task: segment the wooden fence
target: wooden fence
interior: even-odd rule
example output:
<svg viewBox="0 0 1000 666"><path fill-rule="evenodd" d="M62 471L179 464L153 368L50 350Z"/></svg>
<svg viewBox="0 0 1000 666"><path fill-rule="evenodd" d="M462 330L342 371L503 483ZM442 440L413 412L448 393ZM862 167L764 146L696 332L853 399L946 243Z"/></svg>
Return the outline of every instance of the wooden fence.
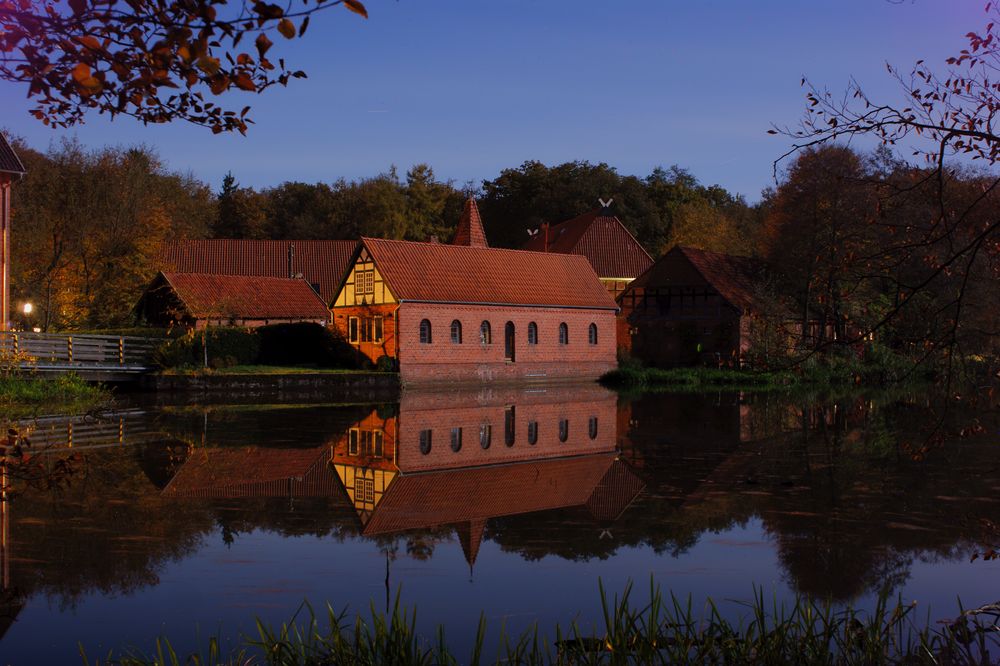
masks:
<svg viewBox="0 0 1000 666"><path fill-rule="evenodd" d="M23 368L45 371L74 370L74 369L140 373L151 370L153 353L163 340L130 336L57 334L26 332L0 331L0 354L10 357L23 355L19 363Z"/></svg>

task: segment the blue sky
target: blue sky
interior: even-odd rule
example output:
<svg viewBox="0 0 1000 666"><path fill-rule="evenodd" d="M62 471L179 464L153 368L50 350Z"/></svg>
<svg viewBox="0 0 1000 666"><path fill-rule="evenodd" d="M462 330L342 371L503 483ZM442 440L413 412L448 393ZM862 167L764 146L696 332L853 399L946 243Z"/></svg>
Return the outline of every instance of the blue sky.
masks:
<svg viewBox="0 0 1000 666"><path fill-rule="evenodd" d="M853 75L876 97L898 101L899 89L885 72L886 61L906 69L919 58L938 63L964 46L964 33L984 27L983 0L732 1L590 0L365 0L371 18L366 21L337 6L313 18L305 38L289 43L278 37L271 55L283 55L291 67L305 69L310 77L260 95L233 93L231 106L252 105L255 122L247 137L217 135L183 123L145 127L127 118L111 122L96 116L71 131L52 131L28 116L24 88L0 82L0 126L42 148L63 135L74 135L87 145L142 143L154 147L172 170L191 172L216 188L230 169L242 185L267 186L290 180L311 182L370 176L397 164L401 172L415 163L428 162L439 176L461 183L495 177L499 170L534 158L550 164L576 159L609 163L622 173L644 175L657 165L680 164L706 184L716 183L756 201L762 187L771 184L771 162L787 148L787 140L765 134L771 123L795 124L804 107L801 77L840 91Z"/></svg>

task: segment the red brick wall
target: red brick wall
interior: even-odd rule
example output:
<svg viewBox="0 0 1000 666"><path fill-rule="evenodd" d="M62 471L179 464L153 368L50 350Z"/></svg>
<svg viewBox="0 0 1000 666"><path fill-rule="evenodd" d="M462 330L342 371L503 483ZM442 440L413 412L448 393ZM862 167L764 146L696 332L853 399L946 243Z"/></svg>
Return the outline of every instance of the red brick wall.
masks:
<svg viewBox="0 0 1000 666"><path fill-rule="evenodd" d="M615 394L594 386L597 391L583 390L574 395L557 392L536 394L522 392L518 395L497 394L486 397L485 404L478 404L478 400L463 399L451 393L419 393L411 400L405 391L400 406L397 434L397 464L404 473L410 472L449 469L615 451L617 435ZM514 444L508 447L505 438L506 410L514 406ZM432 430L432 448L426 455L420 451L420 430ZM462 427L462 447L457 453L451 449L451 430ZM491 425L491 444L486 450L482 448L480 439L481 425ZM530 445L528 439L528 421L536 421L538 425L537 443ZM569 419L567 442L558 440L560 419ZM597 417L597 437L590 439L588 426L590 417Z"/></svg>
<svg viewBox="0 0 1000 666"><path fill-rule="evenodd" d="M349 317L370 318L381 315L383 319L383 338L381 343L369 342L359 342L353 345L361 353L374 363L382 356L396 357L396 344L394 312L397 306L393 305L378 305L343 307L333 308L333 325L343 336L345 340L349 339L348 321Z"/></svg>
<svg viewBox="0 0 1000 666"><path fill-rule="evenodd" d="M616 366L615 315L613 311L542 308L403 303L399 311L398 348L402 381L406 384L460 382L505 381L529 378L595 378ZM504 329L508 320L515 324L515 362L507 362L504 357ZM422 344L419 340L420 321L425 318L432 322L432 344ZM450 325L456 318L462 323L463 340L461 344L451 343ZM480 344L480 325L484 319L491 322L492 344ZM558 330L560 322L566 322L569 329L569 345L559 345ZM538 344L528 345L528 325L533 321L538 325ZM593 345L588 342L588 326L594 322L598 329L598 344Z"/></svg>

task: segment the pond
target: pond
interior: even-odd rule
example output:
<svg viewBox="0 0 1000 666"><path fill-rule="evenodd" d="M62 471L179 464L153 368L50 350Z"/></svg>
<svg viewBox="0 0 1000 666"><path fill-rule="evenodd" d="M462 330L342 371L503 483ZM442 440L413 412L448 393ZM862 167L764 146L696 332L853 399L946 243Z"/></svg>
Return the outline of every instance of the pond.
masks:
<svg viewBox="0 0 1000 666"><path fill-rule="evenodd" d="M515 634L537 623L544 634L574 622L584 628L601 625L598 580L613 593L635 580L637 600L647 595L650 581L700 607L710 596L737 618L756 588L783 601L801 594L870 608L882 588L929 611L932 620L956 616L958 597L967 607L998 601L1000 563L971 558L1000 541L998 421L995 413L957 407L943 414L924 396L858 395L836 400L741 394L619 396L595 384L443 392L405 392L398 404L133 406L106 418L51 417L24 423L34 458L49 467L73 454L67 484L13 478L14 499L3 504L0 659L4 663L72 663L82 646L92 658L131 645L150 651L157 636L167 635L180 652L197 648L214 635L233 643L260 618L280 624L308 600L318 609L384 610L398 595L403 606L417 609L417 626L429 634L440 623L460 655L470 644L482 612L494 638L501 625Z"/></svg>

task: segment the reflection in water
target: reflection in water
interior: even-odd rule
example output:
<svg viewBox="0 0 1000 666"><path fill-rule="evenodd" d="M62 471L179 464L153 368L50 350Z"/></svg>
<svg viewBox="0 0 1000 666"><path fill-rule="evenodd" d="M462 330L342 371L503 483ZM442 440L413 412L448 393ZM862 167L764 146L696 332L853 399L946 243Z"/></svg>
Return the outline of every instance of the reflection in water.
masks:
<svg viewBox="0 0 1000 666"><path fill-rule="evenodd" d="M453 525L470 566L474 563L489 519L571 507L585 507L598 519L615 519L642 490L642 483L619 458L616 448L616 397L597 386L530 393L494 391L478 393L405 393L396 415L388 416L376 409L352 425L333 447L332 465L360 519L366 537Z"/></svg>
<svg viewBox="0 0 1000 666"><path fill-rule="evenodd" d="M399 404L376 406L185 407L130 412L107 421L52 419L30 424L34 455L57 457L71 450L86 453L82 474L69 488L18 487L15 501L1 503L0 653L34 644L16 631L30 606L39 622L53 623L102 598L127 619L127 599L162 599L172 572L194 566L191 586L225 581L234 587L224 606L205 606L218 614L241 611L252 599L243 567L261 547L280 566L294 571L313 555L325 565L342 559L359 571L371 562L371 546L420 565L465 569L478 561L477 582L488 583L490 576L530 579L539 561L557 556L559 567L589 589L599 574L572 566L607 561L609 569L638 579L674 560L695 571L717 556L738 572L746 588L723 593L745 595L751 583L783 578L793 590L841 600L856 599L886 585L910 596L927 596L929 588L912 587L914 571L923 565L954 578L973 567L989 576L987 565L967 563L996 517L1000 472L990 434L954 439L926 452L915 447L935 415L918 399L873 402L868 398L804 404L773 396L655 395L627 402L597 386L565 386L540 391L498 390L458 393L405 393ZM735 534L762 542L773 559L750 559ZM340 574L337 587L371 599L371 587ZM552 603L543 589L526 589L517 596L528 605ZM991 434L999 431L995 413L956 414L958 421L978 416ZM719 568L687 577L709 587ZM436 586L433 592L459 599L462 589ZM142 639L119 630L113 644ZM559 606L562 622L580 608ZM281 587L263 574L257 586ZM314 597L312 586L289 594ZM242 553L235 561L212 549ZM70 658L79 635L67 637Z"/></svg>

